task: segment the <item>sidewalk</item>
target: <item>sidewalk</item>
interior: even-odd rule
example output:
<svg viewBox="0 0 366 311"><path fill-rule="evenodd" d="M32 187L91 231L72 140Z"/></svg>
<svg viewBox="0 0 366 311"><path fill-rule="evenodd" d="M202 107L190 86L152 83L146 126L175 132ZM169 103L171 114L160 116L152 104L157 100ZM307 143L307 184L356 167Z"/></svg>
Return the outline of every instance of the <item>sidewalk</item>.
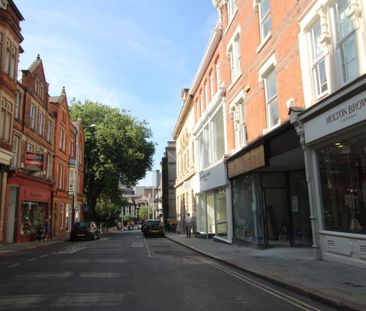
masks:
<svg viewBox="0 0 366 311"><path fill-rule="evenodd" d="M0 255L5 254L9 254L18 252L24 250L28 250L37 248L41 247L45 247L52 244L64 242L65 240L66 239L59 238L56 238L52 239L46 239L48 240L42 242L40 241L36 242L36 241L25 242L19 243L0 244Z"/></svg>
<svg viewBox="0 0 366 311"><path fill-rule="evenodd" d="M204 255L218 260L281 286L304 294L310 297L338 307L342 310L366 310L366 273L365 269L329 262L315 260L313 254L313 249L305 248L275 247L263 250L247 247L228 244L211 239L195 238L188 239L184 234L170 233L166 233L166 238L192 249Z"/></svg>

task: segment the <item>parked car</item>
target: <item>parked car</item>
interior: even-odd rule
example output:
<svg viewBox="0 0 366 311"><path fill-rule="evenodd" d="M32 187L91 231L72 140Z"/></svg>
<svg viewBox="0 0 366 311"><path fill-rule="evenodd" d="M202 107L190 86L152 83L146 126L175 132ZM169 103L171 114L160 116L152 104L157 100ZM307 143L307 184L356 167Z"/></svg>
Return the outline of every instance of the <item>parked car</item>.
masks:
<svg viewBox="0 0 366 311"><path fill-rule="evenodd" d="M145 237L155 236L157 236L155 235L164 237L165 235L164 226L159 219L151 219L147 221L143 231Z"/></svg>
<svg viewBox="0 0 366 311"><path fill-rule="evenodd" d="M100 228L92 221L83 221L81 222L77 222L73 224L70 234L70 241L74 241L80 239L86 239L91 240L100 239L101 235Z"/></svg>

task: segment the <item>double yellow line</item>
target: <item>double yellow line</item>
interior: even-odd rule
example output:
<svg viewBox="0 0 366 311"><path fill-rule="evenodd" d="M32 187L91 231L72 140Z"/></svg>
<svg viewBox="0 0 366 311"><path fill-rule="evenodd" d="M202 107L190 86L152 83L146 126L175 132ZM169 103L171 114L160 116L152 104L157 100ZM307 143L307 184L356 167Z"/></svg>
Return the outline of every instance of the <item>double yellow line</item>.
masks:
<svg viewBox="0 0 366 311"><path fill-rule="evenodd" d="M248 277L246 277L236 272L216 263L212 263L213 266L222 271L248 284L257 288L290 304L295 306L300 309L307 311L321 311L321 310L292 297L272 288L269 286L263 284Z"/></svg>

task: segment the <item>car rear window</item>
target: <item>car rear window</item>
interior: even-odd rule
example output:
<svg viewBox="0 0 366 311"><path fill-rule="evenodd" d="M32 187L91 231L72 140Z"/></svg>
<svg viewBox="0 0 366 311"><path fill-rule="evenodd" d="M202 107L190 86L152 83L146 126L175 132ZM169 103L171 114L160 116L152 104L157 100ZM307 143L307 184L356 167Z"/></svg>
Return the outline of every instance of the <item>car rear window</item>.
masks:
<svg viewBox="0 0 366 311"><path fill-rule="evenodd" d="M159 226L160 225L160 221L148 221L147 225L152 226Z"/></svg>
<svg viewBox="0 0 366 311"><path fill-rule="evenodd" d="M88 222L82 222L80 223L74 223L74 228L77 229L87 229L89 224Z"/></svg>

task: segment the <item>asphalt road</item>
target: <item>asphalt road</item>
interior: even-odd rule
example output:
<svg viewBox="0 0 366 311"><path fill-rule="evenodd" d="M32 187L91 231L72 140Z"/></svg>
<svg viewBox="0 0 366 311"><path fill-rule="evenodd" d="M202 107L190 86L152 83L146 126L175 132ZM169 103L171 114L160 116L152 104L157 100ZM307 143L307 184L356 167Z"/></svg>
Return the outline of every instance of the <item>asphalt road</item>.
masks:
<svg viewBox="0 0 366 311"><path fill-rule="evenodd" d="M140 231L129 231L105 235L99 240L60 243L18 253L0 256L0 310L118 310L176 310L231 310L257 310L335 310L252 277L234 269L223 265L164 238L151 238L145 239Z"/></svg>

